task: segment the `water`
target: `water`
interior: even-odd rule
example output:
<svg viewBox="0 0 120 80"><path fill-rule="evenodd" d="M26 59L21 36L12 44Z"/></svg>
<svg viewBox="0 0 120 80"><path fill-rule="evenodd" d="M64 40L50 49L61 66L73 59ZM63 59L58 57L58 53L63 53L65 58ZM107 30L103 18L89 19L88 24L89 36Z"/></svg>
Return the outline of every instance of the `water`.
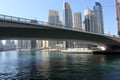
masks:
<svg viewBox="0 0 120 80"><path fill-rule="evenodd" d="M118 55L116 56L111 55L107 56L103 55L83 54L65 54L58 52L50 52L32 51L23 51L19 52L15 51L8 51L4 52L0 52L0 79L6 80L6 79L10 80L14 79L15 80L31 80L29 79L40 80L120 80L120 59Z"/></svg>

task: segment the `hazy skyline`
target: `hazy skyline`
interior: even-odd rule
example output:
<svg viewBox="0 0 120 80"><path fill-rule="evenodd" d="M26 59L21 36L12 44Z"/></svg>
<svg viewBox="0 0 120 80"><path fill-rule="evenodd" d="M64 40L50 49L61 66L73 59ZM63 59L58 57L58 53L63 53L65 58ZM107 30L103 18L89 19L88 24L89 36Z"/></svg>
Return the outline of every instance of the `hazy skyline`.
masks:
<svg viewBox="0 0 120 80"><path fill-rule="evenodd" d="M48 15L48 10L50 9L57 10L59 12L60 20L63 21L63 2L65 1L69 3L72 10L72 16L74 12L81 12L82 14L82 23L84 20L84 9L87 7L89 7L92 11L96 0L79 0L80 1L70 0L1 0L0 3L0 14L8 15L13 16L27 18L32 19L36 19L42 21L47 21ZM114 5L114 0L97 0L98 1L100 2L103 7L104 26L105 33L108 33L109 32L115 35L117 35L116 17L116 13Z"/></svg>

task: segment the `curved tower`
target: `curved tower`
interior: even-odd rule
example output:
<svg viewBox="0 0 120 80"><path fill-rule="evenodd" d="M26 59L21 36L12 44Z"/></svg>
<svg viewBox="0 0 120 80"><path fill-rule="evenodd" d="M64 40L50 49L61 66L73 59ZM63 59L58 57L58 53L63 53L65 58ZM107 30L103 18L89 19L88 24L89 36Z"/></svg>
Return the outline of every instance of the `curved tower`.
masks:
<svg viewBox="0 0 120 80"><path fill-rule="evenodd" d="M63 5L63 25L67 28L72 28L73 25L72 20L72 11L68 2L64 2ZM64 46L64 49L71 48L73 47L73 42L71 41L67 41L63 42Z"/></svg>
<svg viewBox="0 0 120 80"><path fill-rule="evenodd" d="M63 7L63 25L64 25L68 28L73 26L72 19L72 12L70 6L68 2L64 2Z"/></svg>
<svg viewBox="0 0 120 80"><path fill-rule="evenodd" d="M97 25L98 29L98 33L103 34L104 34L104 29L103 16L102 6L99 2L95 2L94 10L96 15Z"/></svg>

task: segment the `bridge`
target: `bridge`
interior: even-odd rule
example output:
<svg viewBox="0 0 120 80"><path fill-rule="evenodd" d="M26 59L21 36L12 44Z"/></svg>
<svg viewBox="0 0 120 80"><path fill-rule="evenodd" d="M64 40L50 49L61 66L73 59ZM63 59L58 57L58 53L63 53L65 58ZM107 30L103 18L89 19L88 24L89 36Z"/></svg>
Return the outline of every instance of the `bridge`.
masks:
<svg viewBox="0 0 120 80"><path fill-rule="evenodd" d="M120 47L120 39L118 37L105 35L101 34L94 33L90 32L86 32L81 30L77 30L73 28L69 27L69 28L63 25L49 24L50 23L34 20L23 18L10 16L4 15L0 15L0 38L1 40L10 39L47 39L64 40L77 40L86 41L99 44L102 45L103 45L110 49L115 49Z"/></svg>

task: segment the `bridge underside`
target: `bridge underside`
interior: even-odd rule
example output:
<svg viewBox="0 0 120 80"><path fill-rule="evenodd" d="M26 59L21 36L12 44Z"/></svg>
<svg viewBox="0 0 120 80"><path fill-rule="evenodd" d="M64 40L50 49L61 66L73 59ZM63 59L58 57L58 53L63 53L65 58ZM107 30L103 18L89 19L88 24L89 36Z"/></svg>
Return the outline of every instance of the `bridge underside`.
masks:
<svg viewBox="0 0 120 80"><path fill-rule="evenodd" d="M59 27L60 26L56 27L48 26L46 24L44 25L28 23L20 22L13 21L7 20L0 20L0 38L1 40L12 39L16 40L21 39L35 39L37 40L42 39L47 40L51 39L58 40L74 40L87 41L96 43L102 45L106 46L109 49L115 49L120 47L120 42L117 41L107 36L106 36L95 34L84 32L76 31L63 28Z"/></svg>
<svg viewBox="0 0 120 80"><path fill-rule="evenodd" d="M92 42L97 43L101 45L103 45L107 46L108 49L113 49L114 47L114 49L119 47L120 45L117 45L120 43L113 41L113 40L106 37L105 37L94 35L89 34L85 33L72 31L60 29L51 29L53 28L49 29L43 29L45 28L41 29L43 28L38 29L34 28L15 28L5 27L1 27L0 30L0 38L1 40L8 39L39 39L37 40L42 39L46 39L47 41L47 39L62 40L80 40Z"/></svg>

